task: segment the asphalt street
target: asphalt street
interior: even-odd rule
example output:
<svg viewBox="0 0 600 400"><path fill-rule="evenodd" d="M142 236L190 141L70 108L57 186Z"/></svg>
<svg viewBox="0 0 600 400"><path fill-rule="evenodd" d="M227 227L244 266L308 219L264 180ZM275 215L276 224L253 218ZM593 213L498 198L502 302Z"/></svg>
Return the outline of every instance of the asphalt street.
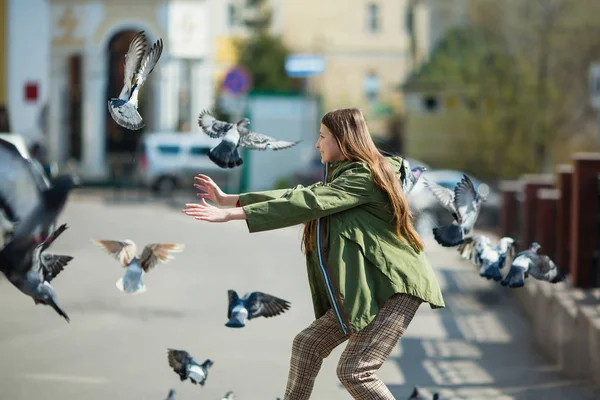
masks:
<svg viewBox="0 0 600 400"><path fill-rule="evenodd" d="M171 387L177 391L177 400L218 399L232 389L239 400L273 400L284 395L292 339L314 319L300 241L300 226L249 235L245 223L208 224L196 221L180 212L184 205L174 207L151 201L112 201L109 195L74 195L60 219L70 227L50 249L56 254L70 254L75 258L53 282L61 304L72 319L68 324L49 307L38 305L11 286L5 279L0 280L0 399L89 400L128 399L163 400ZM379 374L398 399L406 399L416 384L427 394L438 390L444 399L600 399L586 383L565 379L534 349L528 324L506 289L480 279L475 268L459 260L455 250L444 249L427 237L426 249L443 289L448 308L432 311L427 304L421 307L406 334ZM133 239L141 252L143 245L154 242L184 242L186 249L167 264L160 264L143 278L149 291L136 296L119 293L114 284L124 271L118 262L89 241L93 239ZM244 329L225 328L228 288L240 292L260 290L291 301L291 310L275 318L251 320ZM167 364L167 348L186 349L200 361L210 357L214 362L204 388L180 380ZM326 359L314 390L312 399L350 399L335 376L336 363L343 348L343 344Z"/></svg>

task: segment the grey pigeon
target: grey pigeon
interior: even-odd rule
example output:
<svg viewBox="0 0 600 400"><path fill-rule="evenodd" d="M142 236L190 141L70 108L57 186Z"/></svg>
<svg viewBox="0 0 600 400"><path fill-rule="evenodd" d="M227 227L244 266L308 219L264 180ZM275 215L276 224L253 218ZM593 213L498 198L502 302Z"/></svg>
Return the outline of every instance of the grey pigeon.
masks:
<svg viewBox="0 0 600 400"><path fill-rule="evenodd" d="M146 126L138 111L138 100L139 92L150 74L155 67L161 56L163 48L163 44L162 39L157 40L150 50L147 53L148 41L142 30L135 35L130 44L128 51L125 56L124 67L124 85L120 93L118 98L111 98L108 102L108 107L110 114L116 123L123 127L132 130L138 130Z"/></svg>
<svg viewBox="0 0 600 400"><path fill-rule="evenodd" d="M228 294L229 304L227 317L229 319L225 326L233 328L241 328L245 326L247 320L263 316L267 318L278 315L289 309L290 303L285 300L260 292L246 293L243 298L239 297L236 291L232 290L228 290Z"/></svg>
<svg viewBox="0 0 600 400"><path fill-rule="evenodd" d="M507 258L514 256L515 240L509 237L504 237L499 240L496 246L492 246L491 241L484 235L477 235L474 237L465 238L463 242L459 245L458 249L462 256L466 256L476 265L480 266L480 276L497 281L501 281L502 277L500 270L503 268Z"/></svg>
<svg viewBox="0 0 600 400"><path fill-rule="evenodd" d="M228 391L222 399L219 400L235 400L235 396L233 391Z"/></svg>
<svg viewBox="0 0 600 400"><path fill-rule="evenodd" d="M195 359L186 351L182 350L168 349L168 362L170 367L180 376L180 380L183 381L189 378L192 383L204 386L208 375L208 369L213 365L213 361L209 359L205 360L205 362L201 364L197 363Z"/></svg>
<svg viewBox="0 0 600 400"><path fill-rule="evenodd" d="M26 271L18 270L3 270L8 280L18 289L25 294L33 298L35 304L43 304L51 307L68 322L71 320L58 304L55 292L50 283L63 269L73 258L72 256L49 254L44 252L54 241L63 232L68 228L65 223L57 229L43 242L35 247L29 267Z"/></svg>
<svg viewBox="0 0 600 400"><path fill-rule="evenodd" d="M461 257L466 260L470 261L474 264L480 266L481 264L481 254L484 250L485 246L492 246L490 239L484 235L474 235L476 236L466 237L461 244L458 245L457 249Z"/></svg>
<svg viewBox="0 0 600 400"><path fill-rule="evenodd" d="M143 250L141 256L137 256L137 249L136 244L132 241L128 239L122 241L118 240L92 240L93 243L105 249L111 255L118 260L126 270L124 276L119 279L116 283L116 287L122 292L130 294L137 294L145 292L147 289L142 279L143 274L148 272L159 262L166 263L174 257L172 253L180 252L186 247L182 244L168 243L155 243L146 245Z"/></svg>
<svg viewBox="0 0 600 400"><path fill-rule="evenodd" d="M244 118L236 123L231 123L218 120L207 110L203 110L199 115L198 119L198 123L204 133L212 138L223 138L219 144L209 151L208 156L216 165L222 168L233 168L242 165L243 161L238 150L239 146L254 150L265 150L268 148L275 150L287 149L295 145L300 141L293 142L283 141L261 134L250 131L247 127L250 123L249 118Z"/></svg>
<svg viewBox="0 0 600 400"><path fill-rule="evenodd" d="M167 400L176 400L175 393L176 395L176 391L174 389L170 389L168 394L167 398L164 399Z"/></svg>
<svg viewBox="0 0 600 400"><path fill-rule="evenodd" d="M552 283L557 283L564 280L566 276L547 255L539 254L540 244L533 242L529 249L519 253L515 256L508 273L501 282L502 286L507 286L511 288L516 288L524 286L524 281L526 277L530 275L535 279Z"/></svg>
<svg viewBox="0 0 600 400"><path fill-rule="evenodd" d="M5 212L0 208L0 250L9 242L13 232L15 224L7 217Z"/></svg>
<svg viewBox="0 0 600 400"><path fill-rule="evenodd" d="M409 161L405 159L402 159L401 174L400 180L403 188L404 195L408 195L424 172L427 171L427 168L423 166L418 166L411 169Z"/></svg>
<svg viewBox="0 0 600 400"><path fill-rule="evenodd" d="M427 398L422 394L417 386L415 386L411 395L408 399L409 400L428 400L428 398ZM432 399L433 400L438 400L440 399L439 394L440 393L434 393Z"/></svg>
<svg viewBox="0 0 600 400"><path fill-rule="evenodd" d="M432 192L444 208L451 212L454 220L451 224L441 226L433 229L434 237L438 243L445 247L452 247L460 244L463 240L465 235L469 233L473 227L478 217L481 206L481 202L486 199L476 191L472 182L468 176L463 174L463 178L456 186L453 190L448 189L441 186L424 178L424 183Z"/></svg>
<svg viewBox="0 0 600 400"><path fill-rule="evenodd" d="M72 175L63 175L50 182L31 160L24 158L14 145L4 140L0 140L0 192L0 207L5 217L15 226L10 236L12 241L16 241L15 245L27 247L27 242L32 242L31 250L47 238L53 229L56 219L63 209L71 189L79 184L78 178Z"/></svg>

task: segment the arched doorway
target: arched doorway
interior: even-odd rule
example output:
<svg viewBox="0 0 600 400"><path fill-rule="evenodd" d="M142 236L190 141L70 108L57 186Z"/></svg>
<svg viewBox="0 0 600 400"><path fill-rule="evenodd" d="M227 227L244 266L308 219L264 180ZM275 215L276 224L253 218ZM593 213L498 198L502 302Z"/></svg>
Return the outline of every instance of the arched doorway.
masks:
<svg viewBox="0 0 600 400"><path fill-rule="evenodd" d="M119 125L112 119L107 107L105 107L107 161L113 176L118 179L128 175L133 166L134 158L133 154L137 150L138 144L144 132L152 122L151 115L147 114L146 110L151 110L152 96L152 85L151 79L146 81L140 92L138 110L144 119L146 126L139 130L130 130ZM114 34L108 43L108 74L106 99L117 97L122 89L124 76L124 58L130 43L137 31L133 30L122 30Z"/></svg>

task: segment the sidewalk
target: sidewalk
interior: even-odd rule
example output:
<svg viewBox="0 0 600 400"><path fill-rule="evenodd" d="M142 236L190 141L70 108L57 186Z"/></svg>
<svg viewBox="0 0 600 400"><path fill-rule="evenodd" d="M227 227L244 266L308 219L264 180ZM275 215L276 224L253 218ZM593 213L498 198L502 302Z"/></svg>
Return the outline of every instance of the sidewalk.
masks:
<svg viewBox="0 0 600 400"><path fill-rule="evenodd" d="M532 329L514 296L496 282L491 282L479 277L477 267L460 259L456 250L441 247L431 238L426 238L426 250L442 287L447 308L440 310L431 310L428 305L422 306L399 345L398 349L383 367L380 375L398 399L407 399L414 385L420 386L424 393L438 391L443 399L504 399L537 399L551 400L600 399L600 392L592 390L588 382L568 379L558 373L558 367L543 357L534 346Z"/></svg>

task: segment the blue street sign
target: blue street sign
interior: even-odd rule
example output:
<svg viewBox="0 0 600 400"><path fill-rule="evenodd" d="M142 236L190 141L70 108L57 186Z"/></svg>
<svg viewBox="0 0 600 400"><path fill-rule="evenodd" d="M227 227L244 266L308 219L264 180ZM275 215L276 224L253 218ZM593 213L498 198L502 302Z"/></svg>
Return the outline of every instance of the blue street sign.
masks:
<svg viewBox="0 0 600 400"><path fill-rule="evenodd" d="M251 78L249 72L244 68L240 66L236 66L229 70L224 79L222 85L224 90L229 92L233 94L243 94L247 92L250 88L251 84Z"/></svg>
<svg viewBox="0 0 600 400"><path fill-rule="evenodd" d="M323 57L318 55L302 54L294 54L286 57L285 68L288 76L295 77L304 77L318 75L324 72L325 68L325 61Z"/></svg>

